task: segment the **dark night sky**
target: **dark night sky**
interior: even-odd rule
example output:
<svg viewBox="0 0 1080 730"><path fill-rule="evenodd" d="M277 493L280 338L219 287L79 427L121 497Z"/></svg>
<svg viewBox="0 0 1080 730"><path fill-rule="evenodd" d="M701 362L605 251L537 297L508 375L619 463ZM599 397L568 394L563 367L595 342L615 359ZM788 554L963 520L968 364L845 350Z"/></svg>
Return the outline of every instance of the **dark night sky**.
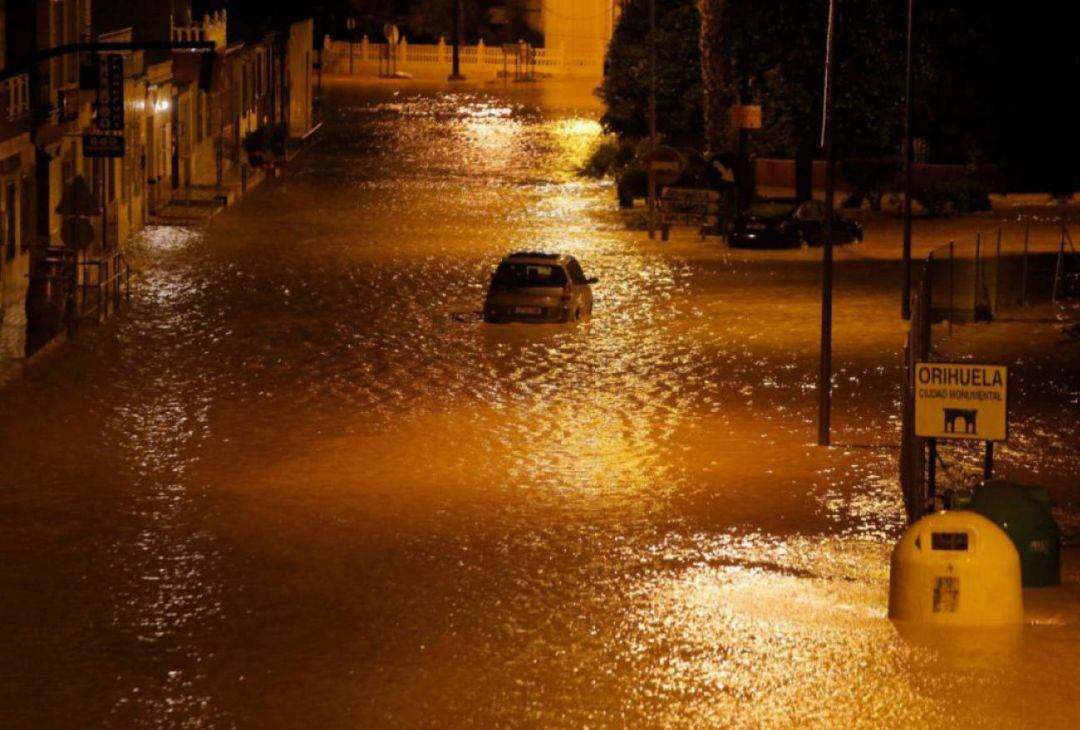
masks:
<svg viewBox="0 0 1080 730"><path fill-rule="evenodd" d="M1076 97L1080 84L1080 45L1076 37L1080 27L1080 11L1071 3L1038 0L997 5L991 2L986 5L994 9L993 36L988 54L992 60L977 83L994 102L990 124L999 142L1000 157L1025 158L1034 170L1068 172L1075 181L1080 163L1080 114Z"/></svg>

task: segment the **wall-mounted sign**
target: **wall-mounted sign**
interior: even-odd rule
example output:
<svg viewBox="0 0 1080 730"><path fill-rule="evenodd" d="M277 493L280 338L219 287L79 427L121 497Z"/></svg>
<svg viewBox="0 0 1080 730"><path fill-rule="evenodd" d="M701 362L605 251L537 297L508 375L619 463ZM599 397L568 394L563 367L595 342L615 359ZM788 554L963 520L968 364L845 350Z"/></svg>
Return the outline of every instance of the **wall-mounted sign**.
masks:
<svg viewBox="0 0 1080 730"><path fill-rule="evenodd" d="M83 155L88 158L116 158L124 156L125 146L125 139L122 135L94 133L85 133L83 137Z"/></svg>
<svg viewBox="0 0 1080 730"><path fill-rule="evenodd" d="M118 131L124 128L124 92L123 57L115 54L102 56L99 63L97 111L96 126L103 131Z"/></svg>
<svg viewBox="0 0 1080 730"><path fill-rule="evenodd" d="M1006 366L964 363L924 362L915 365L915 433L917 437L941 439L961 439L1004 442L1007 438L1007 398L1008 370Z"/></svg>

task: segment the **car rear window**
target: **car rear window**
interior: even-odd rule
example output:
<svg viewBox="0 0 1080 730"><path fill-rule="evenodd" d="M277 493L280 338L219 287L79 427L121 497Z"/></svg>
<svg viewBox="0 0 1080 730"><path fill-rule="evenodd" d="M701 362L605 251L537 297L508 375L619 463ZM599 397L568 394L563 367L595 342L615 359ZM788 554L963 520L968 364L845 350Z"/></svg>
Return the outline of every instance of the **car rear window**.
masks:
<svg viewBox="0 0 1080 730"><path fill-rule="evenodd" d="M499 265L494 276L494 283L499 286L514 288L529 287L561 287L568 281L564 269L560 266L526 263L503 262Z"/></svg>
<svg viewBox="0 0 1080 730"><path fill-rule="evenodd" d="M787 216L794 208L794 204L790 201L768 200L762 200L752 203L747 212L752 216L762 218L782 218Z"/></svg>

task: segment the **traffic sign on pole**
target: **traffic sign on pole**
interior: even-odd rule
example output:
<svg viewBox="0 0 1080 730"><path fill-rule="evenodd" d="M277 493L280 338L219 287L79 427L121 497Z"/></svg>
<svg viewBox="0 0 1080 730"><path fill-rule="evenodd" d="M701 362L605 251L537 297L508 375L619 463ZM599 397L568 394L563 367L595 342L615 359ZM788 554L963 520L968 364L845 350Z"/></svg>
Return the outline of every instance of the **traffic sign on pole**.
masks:
<svg viewBox="0 0 1080 730"><path fill-rule="evenodd" d="M685 161L682 155L672 147L658 147L646 155L645 160L648 170L652 173L654 182L658 186L667 186L676 182L681 175L685 166Z"/></svg>
<svg viewBox="0 0 1080 730"><path fill-rule="evenodd" d="M762 125L762 109L760 105L755 105L741 104L732 107L732 113L733 125L738 129L760 129Z"/></svg>

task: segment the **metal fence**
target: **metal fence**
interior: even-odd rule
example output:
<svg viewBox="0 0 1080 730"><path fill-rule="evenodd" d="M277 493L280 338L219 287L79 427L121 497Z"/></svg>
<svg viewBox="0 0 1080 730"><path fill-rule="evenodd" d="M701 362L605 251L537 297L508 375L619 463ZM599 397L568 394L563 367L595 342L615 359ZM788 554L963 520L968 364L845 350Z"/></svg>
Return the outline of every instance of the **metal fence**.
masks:
<svg viewBox="0 0 1080 730"><path fill-rule="evenodd" d="M1003 227L978 232L968 239L950 242L930 252L923 267L923 278L928 281L927 303L931 320L936 323L947 323L950 335L954 324L989 321L1030 306L1074 298L1080 295L1080 262L1069 229L1063 225L1051 247L1043 234L1036 242L1029 224L1005 234Z"/></svg>
<svg viewBox="0 0 1080 730"><path fill-rule="evenodd" d="M968 239L950 242L931 251L923 262L919 284L913 297L912 315L905 356L900 464L900 482L908 520L912 522L938 507L937 496L928 492L927 469L938 466L927 453L925 440L916 437L914 427L914 364L934 358L934 334L952 336L954 327L976 322L988 322L1026 309L1080 299L1080 259L1069 230L1063 222L1053 241L1047 241L1045 232L1036 240L1030 224L1007 233L1001 228L978 232Z"/></svg>
<svg viewBox="0 0 1080 730"><path fill-rule="evenodd" d="M373 64L378 64L392 51L398 67L406 71L417 71L426 69L444 71L452 64L452 46L443 42L432 44L409 43L405 38L391 48L388 44L371 42L365 38L355 42L336 40L327 43L324 58L324 67L329 73L346 74L369 73ZM559 75L594 75L601 72L603 61L601 56L572 56L560 48L530 48L529 62L537 71ZM513 70L513 54L508 54L503 46L487 46L482 41L475 45L462 45L459 49L459 62L462 67L483 68L496 73L505 69Z"/></svg>

